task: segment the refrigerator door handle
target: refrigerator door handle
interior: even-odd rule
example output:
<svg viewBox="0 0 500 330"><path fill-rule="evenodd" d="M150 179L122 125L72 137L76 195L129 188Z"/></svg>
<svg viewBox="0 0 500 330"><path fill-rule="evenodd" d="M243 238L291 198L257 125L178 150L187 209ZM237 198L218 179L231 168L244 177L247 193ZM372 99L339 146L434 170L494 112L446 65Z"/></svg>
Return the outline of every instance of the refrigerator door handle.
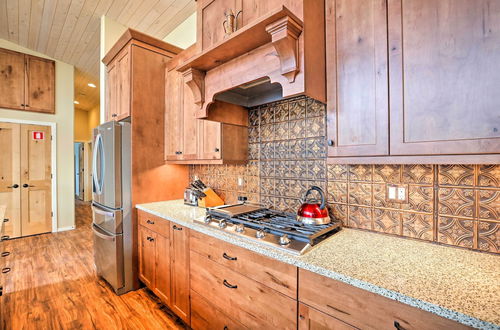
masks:
<svg viewBox="0 0 500 330"><path fill-rule="evenodd" d="M92 229L95 235L100 238L106 240L112 241L116 238L113 236L111 236L107 234L98 228L94 225L92 225Z"/></svg>
<svg viewBox="0 0 500 330"><path fill-rule="evenodd" d="M98 194L102 194L102 188L104 169L103 149L102 142L103 144L102 137L102 136L99 132L96 136L94 148L93 153L93 180L96 191L94 191ZM98 151L100 154L101 163L100 172L100 176L97 175L97 161Z"/></svg>
<svg viewBox="0 0 500 330"><path fill-rule="evenodd" d="M95 213L100 214L105 216L114 218L115 216L116 215L112 212L106 211L99 208L93 205L92 204L92 208Z"/></svg>

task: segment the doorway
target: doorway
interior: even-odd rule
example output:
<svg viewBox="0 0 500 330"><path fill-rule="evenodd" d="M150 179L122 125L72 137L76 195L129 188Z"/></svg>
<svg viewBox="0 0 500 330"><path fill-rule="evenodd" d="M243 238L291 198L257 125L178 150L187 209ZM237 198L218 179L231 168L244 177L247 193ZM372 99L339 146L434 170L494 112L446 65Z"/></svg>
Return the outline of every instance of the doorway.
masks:
<svg viewBox="0 0 500 330"><path fill-rule="evenodd" d="M85 200L84 194L85 190L85 176L84 171L85 173L84 156L84 142L75 142L74 145L75 168L74 171L75 171L74 175L75 179L75 197L80 200Z"/></svg>
<svg viewBox="0 0 500 330"><path fill-rule="evenodd" d="M9 220L5 225L5 233L12 238L51 232L53 215L52 204L52 126L4 122L0 122L0 150L2 150L2 157L0 157L0 204L7 205L6 216Z"/></svg>

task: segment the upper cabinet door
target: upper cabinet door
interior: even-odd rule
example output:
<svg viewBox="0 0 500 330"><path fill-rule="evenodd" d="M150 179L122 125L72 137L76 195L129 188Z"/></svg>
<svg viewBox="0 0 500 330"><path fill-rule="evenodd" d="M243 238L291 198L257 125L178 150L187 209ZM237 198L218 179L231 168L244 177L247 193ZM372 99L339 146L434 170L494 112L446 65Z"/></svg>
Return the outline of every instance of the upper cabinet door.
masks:
<svg viewBox="0 0 500 330"><path fill-rule="evenodd" d="M496 153L500 151L500 0L388 0L390 52L389 60L390 64L391 151L393 155Z"/></svg>
<svg viewBox="0 0 500 330"><path fill-rule="evenodd" d="M3 49L0 49L0 108L6 108L24 110L24 92L25 84L24 80L25 76L25 63L24 54L18 53Z"/></svg>
<svg viewBox="0 0 500 330"><path fill-rule="evenodd" d="M166 70L165 85L165 160L177 160L182 159L182 140L183 104L184 82L182 74L174 69Z"/></svg>
<svg viewBox="0 0 500 330"><path fill-rule="evenodd" d="M26 110L49 113L55 113L55 62L53 61L27 55L26 56L26 95L25 104Z"/></svg>
<svg viewBox="0 0 500 330"><path fill-rule="evenodd" d="M326 5L326 54L327 72L328 150L328 156L365 156L388 155L388 133L389 129L388 106L387 32L387 9L386 0L327 0Z"/></svg>
<svg viewBox="0 0 500 330"><path fill-rule="evenodd" d="M219 122L210 121L206 120L198 120L198 124L199 146L200 149L199 154L199 159L221 159L222 153L222 135L221 137L222 129L222 124Z"/></svg>
<svg viewBox="0 0 500 330"><path fill-rule="evenodd" d="M119 87L118 89L119 84L118 75L118 67L115 62L111 62L106 68L107 72L106 91L106 107L105 111L106 121L114 120L117 116L118 106L118 93Z"/></svg>
<svg viewBox="0 0 500 330"><path fill-rule="evenodd" d="M201 38L202 45L201 46L202 50L204 50L223 40L225 33L223 24L225 20L225 11L232 10L235 15L241 10L241 0L203 0L200 6L198 5L198 31ZM241 15L238 21L241 22Z"/></svg>
<svg viewBox="0 0 500 330"><path fill-rule="evenodd" d="M130 74L131 70L130 55L129 48L125 48L118 56L116 66L117 64L118 83L117 87L118 91L117 96L118 100L118 104L116 120L120 120L125 118L130 115L130 101L131 91L130 87L131 85Z"/></svg>

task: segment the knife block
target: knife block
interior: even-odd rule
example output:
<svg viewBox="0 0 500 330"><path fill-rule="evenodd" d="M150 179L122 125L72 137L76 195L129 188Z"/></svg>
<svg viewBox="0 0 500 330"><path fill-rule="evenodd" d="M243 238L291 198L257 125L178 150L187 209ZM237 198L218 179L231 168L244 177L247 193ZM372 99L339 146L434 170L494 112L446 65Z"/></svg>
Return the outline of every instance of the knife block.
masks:
<svg viewBox="0 0 500 330"><path fill-rule="evenodd" d="M217 206L224 205L224 200L223 200L210 188L208 188L203 191L206 195L206 197L203 197L198 200L198 206L201 207L213 207Z"/></svg>

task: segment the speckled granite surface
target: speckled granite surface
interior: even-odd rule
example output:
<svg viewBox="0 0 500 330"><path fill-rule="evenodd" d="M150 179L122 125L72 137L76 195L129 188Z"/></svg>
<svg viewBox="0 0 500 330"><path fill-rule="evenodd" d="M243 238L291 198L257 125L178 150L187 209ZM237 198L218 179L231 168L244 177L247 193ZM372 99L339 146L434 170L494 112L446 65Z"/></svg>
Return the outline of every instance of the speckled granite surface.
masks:
<svg viewBox="0 0 500 330"><path fill-rule="evenodd" d="M422 242L344 228L342 231L324 241L302 256L296 256L272 247L258 244L251 241L192 221L206 213L204 209L184 205L181 200L138 205L137 208L203 233L276 259L384 296L422 309L476 328L489 329L500 329L500 256L491 255L472 251L430 244Z"/></svg>

